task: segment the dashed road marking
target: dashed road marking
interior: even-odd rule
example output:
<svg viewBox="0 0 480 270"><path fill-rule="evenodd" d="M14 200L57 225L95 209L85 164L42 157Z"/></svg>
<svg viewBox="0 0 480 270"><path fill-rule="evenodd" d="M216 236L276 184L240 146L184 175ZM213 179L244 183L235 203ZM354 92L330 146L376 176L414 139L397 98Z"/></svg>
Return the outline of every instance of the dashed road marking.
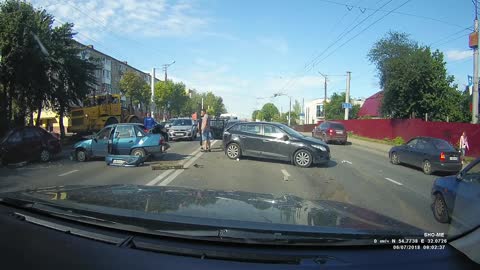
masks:
<svg viewBox="0 0 480 270"><path fill-rule="evenodd" d="M170 169L165 171L156 177L145 185L152 186L156 185L160 186L164 186L166 185L175 179L180 173L184 171L184 169ZM188 168L202 153L201 154L201 149L197 149L190 154L188 158L182 160L177 164L182 165L184 165L184 168ZM213 146L217 141L216 140L212 141L211 146Z"/></svg>
<svg viewBox="0 0 480 270"><path fill-rule="evenodd" d="M187 168L193 164L199 157L203 155L203 152L200 152L200 150L197 150L197 154L194 156L184 160L183 164L185 169L178 169L164 180L157 184L159 186L165 186L169 184L170 183ZM216 140L211 142L211 146L212 146L217 142L219 142Z"/></svg>
<svg viewBox="0 0 480 270"><path fill-rule="evenodd" d="M73 171L69 171L62 174L58 175L60 177L68 175L76 172L80 170L71 170Z"/></svg>
<svg viewBox="0 0 480 270"><path fill-rule="evenodd" d="M390 178L384 178L387 180L393 183L398 185L403 186L403 184Z"/></svg>
<svg viewBox="0 0 480 270"><path fill-rule="evenodd" d="M284 169L281 170L281 171L283 175L284 181L288 181L288 180L290 176L290 174Z"/></svg>

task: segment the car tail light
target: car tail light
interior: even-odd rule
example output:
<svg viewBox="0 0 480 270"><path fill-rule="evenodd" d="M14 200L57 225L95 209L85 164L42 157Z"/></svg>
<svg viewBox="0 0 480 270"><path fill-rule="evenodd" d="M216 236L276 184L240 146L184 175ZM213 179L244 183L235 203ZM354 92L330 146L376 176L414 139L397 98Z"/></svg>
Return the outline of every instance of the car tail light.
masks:
<svg viewBox="0 0 480 270"><path fill-rule="evenodd" d="M440 154L440 161L445 161L445 154L446 153L442 152Z"/></svg>
<svg viewBox="0 0 480 270"><path fill-rule="evenodd" d="M328 133L331 135L333 135L335 133L334 129L330 129L332 128L328 129Z"/></svg>

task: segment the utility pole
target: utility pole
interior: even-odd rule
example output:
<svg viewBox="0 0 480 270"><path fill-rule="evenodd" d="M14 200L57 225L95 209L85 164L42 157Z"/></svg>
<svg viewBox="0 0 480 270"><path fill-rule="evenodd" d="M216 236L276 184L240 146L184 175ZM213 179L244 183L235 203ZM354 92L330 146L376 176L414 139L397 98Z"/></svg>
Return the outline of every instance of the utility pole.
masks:
<svg viewBox="0 0 480 270"><path fill-rule="evenodd" d="M163 65L163 69L165 77L165 82L167 82L168 76L167 78L167 73L168 67L174 64L175 62L174 60L173 62L169 64L165 64Z"/></svg>
<svg viewBox="0 0 480 270"><path fill-rule="evenodd" d="M151 116L154 117L155 107L154 99L154 95L155 77L155 68L152 68L151 88Z"/></svg>
<svg viewBox="0 0 480 270"><path fill-rule="evenodd" d="M291 111L292 107L291 102L291 96L289 96L289 107L288 122L288 126L291 126Z"/></svg>
<svg viewBox="0 0 480 270"><path fill-rule="evenodd" d="M327 75L323 74L319 72L318 72L323 78L324 76L324 95L323 108L324 118L326 121L326 110L327 94Z"/></svg>
<svg viewBox="0 0 480 270"><path fill-rule="evenodd" d="M347 71L346 91L345 103L349 104L350 90L350 86L351 72ZM344 120L348 120L349 116L349 108L347 107L346 106L345 111Z"/></svg>
<svg viewBox="0 0 480 270"><path fill-rule="evenodd" d="M478 12L478 0L474 0L475 13L474 26L474 32L470 35L469 46L474 49L474 66L472 100L472 124L478 124L479 102L479 93L478 89L479 85L478 62L479 53L478 49L479 37Z"/></svg>

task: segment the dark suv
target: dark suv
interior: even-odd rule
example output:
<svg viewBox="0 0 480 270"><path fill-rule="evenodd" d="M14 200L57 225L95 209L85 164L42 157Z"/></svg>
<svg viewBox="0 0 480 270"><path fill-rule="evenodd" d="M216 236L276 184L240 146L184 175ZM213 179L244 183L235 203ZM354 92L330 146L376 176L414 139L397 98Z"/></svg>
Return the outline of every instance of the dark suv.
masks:
<svg viewBox="0 0 480 270"><path fill-rule="evenodd" d="M312 137L318 138L327 143L334 142L340 143L342 144L346 144L347 140L347 134L345 126L341 123L327 121L322 123L318 126L313 129L312 133Z"/></svg>
<svg viewBox="0 0 480 270"><path fill-rule="evenodd" d="M305 136L285 125L279 123L263 122L237 122L223 132L223 146L225 150L225 154L231 159L236 159L242 156L250 156L288 161L300 167L308 167L313 164L318 164L327 163L330 159L330 149L325 143L317 139Z"/></svg>

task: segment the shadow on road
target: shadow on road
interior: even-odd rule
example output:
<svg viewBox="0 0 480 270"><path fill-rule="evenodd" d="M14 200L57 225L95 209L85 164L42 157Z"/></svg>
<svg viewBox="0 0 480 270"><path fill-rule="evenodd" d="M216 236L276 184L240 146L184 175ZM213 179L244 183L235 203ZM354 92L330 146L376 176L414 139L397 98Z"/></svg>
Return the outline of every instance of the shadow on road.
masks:
<svg viewBox="0 0 480 270"><path fill-rule="evenodd" d="M328 145L340 145L344 146L348 145L352 145L352 142L347 141L345 144L336 142L329 142Z"/></svg>
<svg viewBox="0 0 480 270"><path fill-rule="evenodd" d="M294 166L291 162L278 160L272 159L260 158L243 156L243 157L240 158L240 160L248 160L261 162L265 162L282 164L286 164ZM329 168L337 166L337 162L333 160L331 160L327 163L323 164L313 164L308 168Z"/></svg>
<svg viewBox="0 0 480 270"><path fill-rule="evenodd" d="M430 175L434 177L437 176L443 177L446 176L454 175L457 173L449 172L435 172ZM407 164L401 163L401 164L397 166L400 166L405 167L413 170L418 171L418 172L423 174L423 172L421 168Z"/></svg>

